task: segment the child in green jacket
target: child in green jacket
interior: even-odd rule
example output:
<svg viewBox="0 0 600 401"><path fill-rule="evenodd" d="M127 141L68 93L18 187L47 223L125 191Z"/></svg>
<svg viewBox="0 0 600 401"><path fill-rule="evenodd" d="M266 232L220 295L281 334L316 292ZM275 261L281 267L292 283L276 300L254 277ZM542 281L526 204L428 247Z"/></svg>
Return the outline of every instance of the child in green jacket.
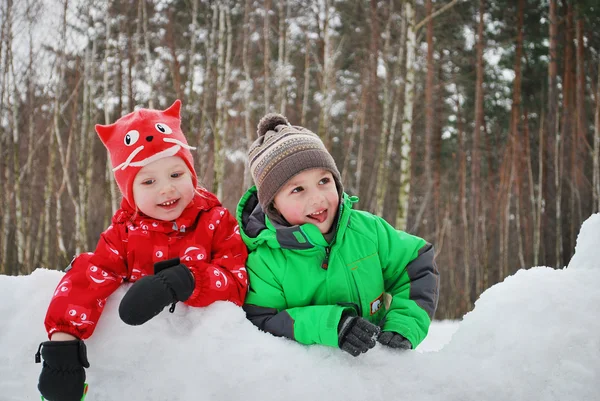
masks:
<svg viewBox="0 0 600 401"><path fill-rule="evenodd" d="M250 284L244 307L248 318L262 330L278 336L284 336L303 344L320 344L338 347L356 356L371 349L377 340L384 345L399 349L414 349L425 337L437 306L439 291L439 274L435 263L433 246L420 238L395 229L380 217L352 208L359 198L344 193L339 172L333 159L318 136L304 128L291 125L283 115L269 114L262 118L258 126L258 138L249 148L249 164L255 184L242 198L236 210L242 236L250 252L246 263ZM384 306L384 294L392 301Z"/></svg>

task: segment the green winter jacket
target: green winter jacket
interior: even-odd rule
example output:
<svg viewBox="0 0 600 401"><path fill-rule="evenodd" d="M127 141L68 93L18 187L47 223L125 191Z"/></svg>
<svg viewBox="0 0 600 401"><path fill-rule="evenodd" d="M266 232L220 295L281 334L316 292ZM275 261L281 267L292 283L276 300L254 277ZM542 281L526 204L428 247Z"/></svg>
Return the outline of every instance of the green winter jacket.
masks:
<svg viewBox="0 0 600 401"><path fill-rule="evenodd" d="M358 199L344 194L339 210L334 239L328 244L318 228L311 224L288 227L274 225L263 212L258 202L256 188L252 186L242 198L236 210L242 237L250 251L247 266L250 284L244 307L248 318L263 331L293 339L303 344L320 344L338 347L338 324L343 313L359 315L382 327L383 331L397 332L409 340L414 348L425 338L438 301L439 287L438 272L435 264L433 247L421 238L396 230L384 220L367 212L351 209ZM392 296L388 309L384 304L384 292Z"/></svg>

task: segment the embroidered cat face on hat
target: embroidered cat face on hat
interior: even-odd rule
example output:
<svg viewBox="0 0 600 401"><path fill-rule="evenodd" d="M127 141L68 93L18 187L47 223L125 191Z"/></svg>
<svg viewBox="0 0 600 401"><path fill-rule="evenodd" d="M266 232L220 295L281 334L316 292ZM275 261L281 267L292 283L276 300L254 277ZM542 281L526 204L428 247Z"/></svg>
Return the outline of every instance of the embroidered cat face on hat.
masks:
<svg viewBox="0 0 600 401"><path fill-rule="evenodd" d="M177 156L183 159L192 175L194 188L197 184L197 179L193 164L193 157L190 150L196 149L188 145L187 141L181 129L181 121L180 117L181 101L177 99L170 107L163 111L151 109L139 109L118 119L115 123L108 125L96 124L95 129L103 143L109 152L114 175L118 185L124 197L132 207L135 207L132 187L135 176L141 168L155 161L166 157Z"/></svg>

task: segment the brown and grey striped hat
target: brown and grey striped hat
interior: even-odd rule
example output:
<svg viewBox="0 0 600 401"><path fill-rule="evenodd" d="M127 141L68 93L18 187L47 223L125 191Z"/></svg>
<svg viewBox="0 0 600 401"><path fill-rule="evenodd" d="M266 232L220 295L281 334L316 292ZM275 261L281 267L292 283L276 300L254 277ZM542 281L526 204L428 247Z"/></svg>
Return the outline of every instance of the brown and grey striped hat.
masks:
<svg viewBox="0 0 600 401"><path fill-rule="evenodd" d="M301 172L314 168L322 168L331 172L334 178L339 194L343 191L340 175L334 160L327 150L319 137L308 129L298 126L292 126L283 115L271 113L264 116L260 121L257 128L258 139L250 146L248 153L248 161L251 173L257 188L259 202L269 216L269 206L280 189L290 179Z"/></svg>

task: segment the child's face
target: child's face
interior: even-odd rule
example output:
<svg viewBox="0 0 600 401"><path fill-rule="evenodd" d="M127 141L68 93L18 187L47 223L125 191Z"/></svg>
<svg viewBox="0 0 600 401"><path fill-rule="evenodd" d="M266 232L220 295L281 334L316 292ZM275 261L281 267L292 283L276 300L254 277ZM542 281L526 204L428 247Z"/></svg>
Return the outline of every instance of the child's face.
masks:
<svg viewBox="0 0 600 401"><path fill-rule="evenodd" d="M327 170L315 168L303 172L295 176L282 187L274 198L274 206L291 225L299 225L309 223L316 225L322 234L329 232L333 223L339 204L339 196L332 173Z"/></svg>
<svg viewBox="0 0 600 401"><path fill-rule="evenodd" d="M141 212L155 219L169 221L178 218L193 198L195 189L193 185L191 174L184 161L176 156L170 156L150 163L142 168L137 174L134 180L133 189L134 201Z"/></svg>

